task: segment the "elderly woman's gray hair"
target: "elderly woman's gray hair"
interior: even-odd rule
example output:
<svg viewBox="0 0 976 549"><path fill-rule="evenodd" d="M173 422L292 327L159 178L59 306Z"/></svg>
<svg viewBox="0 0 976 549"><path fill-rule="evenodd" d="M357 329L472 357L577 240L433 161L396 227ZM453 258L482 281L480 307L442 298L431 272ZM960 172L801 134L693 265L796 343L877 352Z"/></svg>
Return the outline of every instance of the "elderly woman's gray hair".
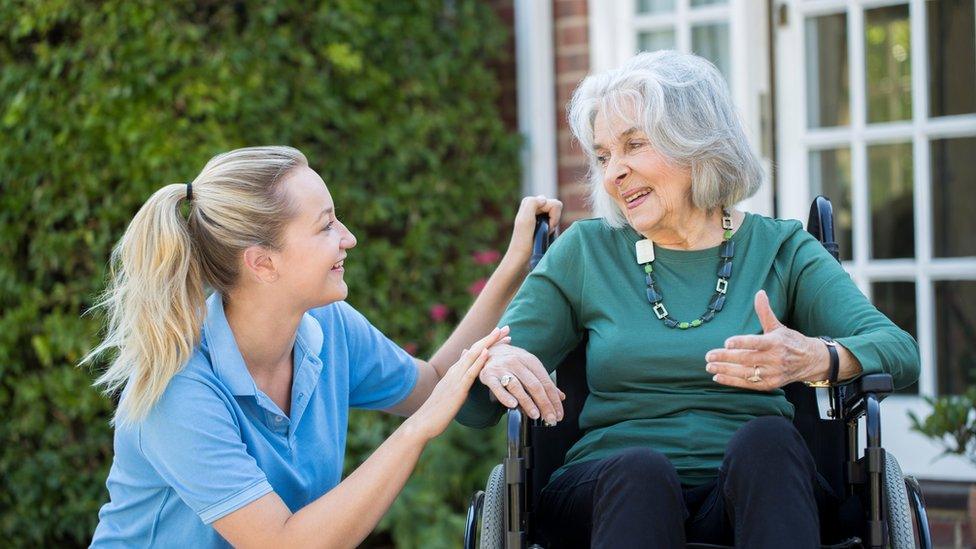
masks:
<svg viewBox="0 0 976 549"><path fill-rule="evenodd" d="M727 84L715 66L701 57L667 50L650 53L641 53L628 60L622 67L586 77L574 93L568 109L571 128L590 160L591 199L595 215L604 218L609 225L619 228L627 224L624 216L602 186L602 172L594 151L594 122L597 112L606 109L607 116L628 118L648 136L653 148L673 163L691 170L692 198L696 207L707 210L722 206L731 206L752 195L758 190L763 178L761 163L749 143L740 118L733 105Z"/></svg>

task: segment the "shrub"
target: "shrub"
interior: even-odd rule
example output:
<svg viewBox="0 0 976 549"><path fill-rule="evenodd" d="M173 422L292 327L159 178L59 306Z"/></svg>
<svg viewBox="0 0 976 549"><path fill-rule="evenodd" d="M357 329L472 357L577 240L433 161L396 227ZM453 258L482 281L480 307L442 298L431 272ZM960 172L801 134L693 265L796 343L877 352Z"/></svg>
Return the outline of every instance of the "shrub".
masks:
<svg viewBox="0 0 976 549"><path fill-rule="evenodd" d="M93 372L73 366L98 337L100 318L81 317L104 284L109 251L143 201L161 185L191 179L212 155L239 146L286 143L302 149L330 187L342 217L361 241L346 263L351 302L394 340L426 357L471 301L468 288L491 269L472 254L506 243L512 215L518 204L518 139L502 125L495 103L498 87L491 65L504 50L505 30L485 3L475 0L414 0L407 2L333 0L311 8L306 2L124 1L0 0L0 359L0 538L13 545L82 545L88 542L107 494L104 483L112 457L112 434L107 422L113 403L92 389ZM419 470L369 543L407 547L459 545L466 499L491 466L483 457L501 452L498 437L454 427L426 451ZM378 414L354 413L351 422L346 466L360 463L399 422ZM433 303L445 306L443 323L432 322L429 313Z"/></svg>

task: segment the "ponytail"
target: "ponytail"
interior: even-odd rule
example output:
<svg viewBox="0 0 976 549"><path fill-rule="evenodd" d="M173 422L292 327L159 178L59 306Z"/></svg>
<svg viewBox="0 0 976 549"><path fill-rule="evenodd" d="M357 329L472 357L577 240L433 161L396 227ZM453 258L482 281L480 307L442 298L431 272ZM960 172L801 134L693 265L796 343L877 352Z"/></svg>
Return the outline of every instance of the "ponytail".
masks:
<svg viewBox="0 0 976 549"><path fill-rule="evenodd" d="M117 355L94 383L110 395L124 389L112 421L113 425L130 425L143 420L162 395L172 377L178 373L193 354L206 313L206 286L226 297L238 279L240 255L250 245L278 248L285 227L296 211L279 183L294 168L308 163L298 150L288 147L255 147L234 150L212 158L194 181L189 219L180 214L180 204L190 196L187 184L170 184L156 191L139 210L111 254L109 284L93 309L105 308L107 317L107 332L104 340L81 360L82 366L108 350L117 350Z"/></svg>
<svg viewBox="0 0 976 549"><path fill-rule="evenodd" d="M108 325L106 338L82 360L82 365L108 349L117 348L119 353L110 366L94 383L112 394L124 387L128 387L113 417L113 424L128 424L142 420L161 396L169 381L190 358L205 314L204 281L186 221L180 212L179 204L186 197L186 185L172 183L155 192L137 213L112 253L109 285L95 307L107 309Z"/></svg>

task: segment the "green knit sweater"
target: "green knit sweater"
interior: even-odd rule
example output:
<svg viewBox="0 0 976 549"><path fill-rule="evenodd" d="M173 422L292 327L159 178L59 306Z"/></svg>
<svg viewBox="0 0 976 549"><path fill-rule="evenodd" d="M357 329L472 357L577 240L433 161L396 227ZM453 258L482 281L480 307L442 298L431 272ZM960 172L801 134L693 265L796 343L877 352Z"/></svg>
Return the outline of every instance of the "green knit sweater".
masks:
<svg viewBox="0 0 976 549"><path fill-rule="evenodd" d="M758 416L774 415L792 418L793 408L780 389L766 393L718 385L705 370L705 352L722 347L729 336L762 332L753 304L756 291L765 288L777 319L807 336L830 335L858 358L865 373L891 372L897 387L908 385L919 376L918 344L876 309L817 240L804 231L800 223L747 214L742 225L733 235L735 254L726 304L710 323L689 330L669 329L655 316L645 296L645 272L635 259L634 244L643 237L629 227L614 230L598 219L577 221L559 238L523 284L498 325L510 325L512 344L533 353L551 371L586 337L587 379L590 392L579 421L584 435L568 452L565 465L553 475L558 475L570 464L605 457L628 447L650 447L665 454L675 466L684 485L700 485L715 476L730 437L742 424ZM704 313L717 281L718 247L694 251L678 251L655 247L654 274L672 318L691 321ZM486 388L477 382L457 419L472 428L494 425L505 409L489 401Z"/></svg>

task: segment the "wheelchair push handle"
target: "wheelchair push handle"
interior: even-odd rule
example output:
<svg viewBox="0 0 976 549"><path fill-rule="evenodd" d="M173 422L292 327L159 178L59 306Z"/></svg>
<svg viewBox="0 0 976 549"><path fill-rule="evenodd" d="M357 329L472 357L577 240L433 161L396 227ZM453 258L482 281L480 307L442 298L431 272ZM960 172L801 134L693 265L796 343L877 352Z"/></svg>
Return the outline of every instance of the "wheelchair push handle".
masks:
<svg viewBox="0 0 976 549"><path fill-rule="evenodd" d="M839 246L835 239L833 219L833 210L831 201L826 196L818 195L812 202L808 218L807 229L813 236L817 238L828 251L836 260L840 261L839 254Z"/></svg>
<svg viewBox="0 0 976 549"><path fill-rule="evenodd" d="M536 226L534 232L532 251L529 264L530 270L534 269L545 253L550 245L551 239L549 232L549 220L547 214L540 214L536 216Z"/></svg>

